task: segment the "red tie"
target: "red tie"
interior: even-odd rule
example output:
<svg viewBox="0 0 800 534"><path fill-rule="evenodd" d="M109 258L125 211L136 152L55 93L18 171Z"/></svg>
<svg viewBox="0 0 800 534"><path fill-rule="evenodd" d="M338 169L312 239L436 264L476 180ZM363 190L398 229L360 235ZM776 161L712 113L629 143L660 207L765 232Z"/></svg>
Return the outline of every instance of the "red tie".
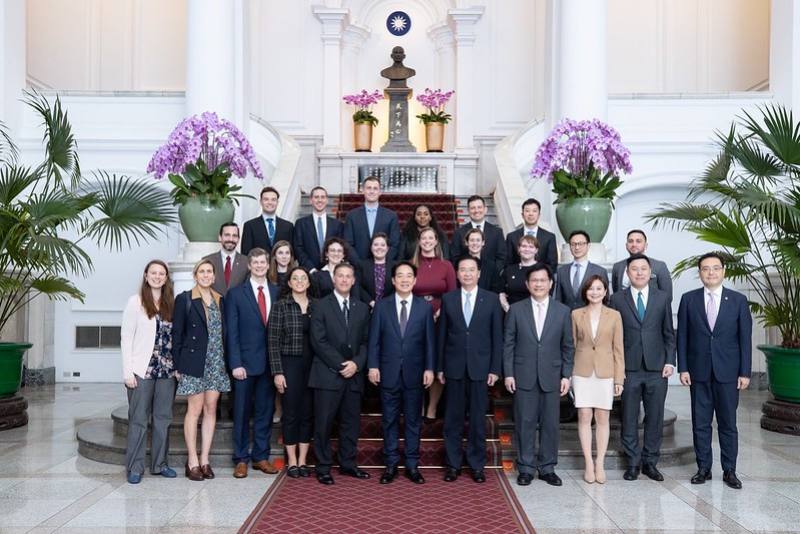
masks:
<svg viewBox="0 0 800 534"><path fill-rule="evenodd" d="M227 255L224 270L224 275L226 287L230 287L231 271L231 257Z"/></svg>
<svg viewBox="0 0 800 534"><path fill-rule="evenodd" d="M266 325L267 323L267 308L266 299L263 290L263 286L258 286L258 305L261 315L263 324Z"/></svg>

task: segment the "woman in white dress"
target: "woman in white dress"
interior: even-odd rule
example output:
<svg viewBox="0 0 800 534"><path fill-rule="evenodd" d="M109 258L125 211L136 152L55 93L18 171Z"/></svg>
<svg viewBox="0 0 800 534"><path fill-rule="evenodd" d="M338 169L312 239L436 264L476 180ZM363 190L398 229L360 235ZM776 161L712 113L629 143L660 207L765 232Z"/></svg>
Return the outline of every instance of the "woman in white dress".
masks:
<svg viewBox="0 0 800 534"><path fill-rule="evenodd" d="M585 280L581 289L582 296L587 305L572 311L573 336L575 343L575 354L572 384L578 416L578 432L585 463L584 480L588 483L605 483L604 461L609 439L609 418L614 396L621 396L624 379L624 363L622 321L619 312L606 306L609 292L608 282L604 276L592 275ZM593 416L596 424L597 458L592 458L592 434L591 425Z"/></svg>

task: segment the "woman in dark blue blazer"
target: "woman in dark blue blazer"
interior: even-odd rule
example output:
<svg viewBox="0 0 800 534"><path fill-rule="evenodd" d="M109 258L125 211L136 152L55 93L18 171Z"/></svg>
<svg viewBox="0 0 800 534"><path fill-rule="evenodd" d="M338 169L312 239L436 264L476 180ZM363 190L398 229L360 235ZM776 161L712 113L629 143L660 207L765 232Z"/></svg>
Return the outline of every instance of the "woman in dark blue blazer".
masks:
<svg viewBox="0 0 800 534"><path fill-rule="evenodd" d="M201 260L194 268L193 273L196 284L192 290L181 293L176 299L173 320L173 358L179 381L177 395L187 395L188 406L184 421L184 433L188 454L185 470L187 478L194 481L215 478L209 462L209 458L216 421L216 411L220 393L230 391L231 387L230 380L225 367L223 335L223 298L212 288L215 278L214 264L209 260ZM201 412L203 416L200 456L197 452L197 426Z"/></svg>

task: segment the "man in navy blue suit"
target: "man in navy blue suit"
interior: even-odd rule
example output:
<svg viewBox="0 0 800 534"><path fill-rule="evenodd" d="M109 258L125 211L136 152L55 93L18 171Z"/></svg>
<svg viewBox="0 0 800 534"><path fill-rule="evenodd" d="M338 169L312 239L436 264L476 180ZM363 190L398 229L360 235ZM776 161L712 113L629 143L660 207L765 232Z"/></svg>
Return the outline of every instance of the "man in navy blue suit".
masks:
<svg viewBox="0 0 800 534"><path fill-rule="evenodd" d="M337 219L327 214L328 200L327 190L320 186L315 186L310 193L310 200L313 210L312 214L296 219L294 230L294 241L293 246L295 255L299 264L309 270L313 271L322 267L325 261L322 255L322 251L325 242L329 237L343 237L344 225Z"/></svg>
<svg viewBox="0 0 800 534"><path fill-rule="evenodd" d="M446 408L444 424L446 463L445 482L453 482L458 478L463 460L462 447L465 413L469 411L469 426L466 455L467 463L472 470L472 477L475 482L485 482L484 468L486 460L486 414L488 402L488 390L499 378L502 362L503 340L503 314L498 295L478 287L481 260L468 255L456 261L457 275L461 288L444 294L438 323L438 354L437 373L439 381L445 385Z"/></svg>
<svg viewBox="0 0 800 534"><path fill-rule="evenodd" d="M226 341L228 364L233 376L234 402L233 416L234 422L233 436L234 446L233 460L235 465L234 478L243 478L247 476L248 462L252 461L253 468L272 475L279 471L269 462L271 427L274 409L275 391L267 364L267 322L272 304L278 300L278 288L269 284L266 277L269 264L268 252L257 247L250 250L248 256L249 280L229 290L226 297L225 313L226 327ZM250 419L252 413L253 419L253 443L250 447Z"/></svg>
<svg viewBox="0 0 800 534"><path fill-rule="evenodd" d="M368 355L369 381L379 386L383 409L382 424L384 443L383 450L386 468L380 479L381 484L387 484L393 481L397 474L397 466L400 459L398 449L400 414L404 416L405 458L406 476L414 483L421 484L425 481L418 468L424 389L430 387L434 379L434 326L432 308L424 299L411 295L416 279L416 267L408 262L399 262L393 266L391 275L396 294L376 302L370 328Z"/></svg>
<svg viewBox="0 0 800 534"><path fill-rule="evenodd" d="M379 206L381 190L380 180L376 177L370 176L364 179L362 186L365 204L348 212L346 218L344 228L344 237L350 246L351 261L356 265L361 260L370 258L371 237L376 233L381 232L387 235L390 249L386 259L393 260L397 258L400 242L400 228L397 214L392 210Z"/></svg>
<svg viewBox="0 0 800 534"><path fill-rule="evenodd" d="M712 453L712 419L716 414L724 483L733 489L741 489L742 485L735 472L738 449L738 435L736 420L739 392L749 386L751 371L751 352L752 320L746 297L741 293L722 287L725 271L723 257L716 253L709 253L700 257L698 262L699 274L704 287L686 293L682 296L678 313L677 353L681 384L690 386L692 415L693 440L698 470L691 480L691 484L701 484L711 479Z"/></svg>
<svg viewBox="0 0 800 534"><path fill-rule="evenodd" d="M257 247L270 251L278 241L284 240L292 244L293 240L294 225L289 221L277 216L277 211L279 199L279 193L274 187L265 186L260 193L260 201L262 213L256 217L245 222L242 231L241 250L243 255L248 255L250 250Z"/></svg>

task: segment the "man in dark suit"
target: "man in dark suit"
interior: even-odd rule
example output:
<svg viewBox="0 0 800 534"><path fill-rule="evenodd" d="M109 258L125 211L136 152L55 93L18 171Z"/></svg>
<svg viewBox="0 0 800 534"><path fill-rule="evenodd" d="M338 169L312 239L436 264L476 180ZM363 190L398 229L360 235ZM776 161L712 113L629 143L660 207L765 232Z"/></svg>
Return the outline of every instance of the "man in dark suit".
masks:
<svg viewBox="0 0 800 534"><path fill-rule="evenodd" d="M650 286L666 292L671 300L673 296L672 281L670 272L665 262L649 257L651 268L651 275ZM623 259L615 263L612 268L612 274L611 283L613 293L617 293L630 286L630 281L627 275L627 259ZM626 239L626 249L630 255L639 254L645 254L647 247L647 237L644 231L639 229L633 229L628 232Z"/></svg>
<svg viewBox="0 0 800 534"><path fill-rule="evenodd" d="M664 406L669 378L674 373L675 359L675 338L672 317L671 299L667 293L649 285L652 271L649 258L641 254L634 254L627 259L627 273L632 285L621 292L612 294L610 306L620 312L622 318L625 361L625 379L622 397L622 445L629 464L623 476L624 480L636 480L641 472L653 480L663 481L663 476L656 467L659 458L663 429ZM640 403L644 404L644 444L640 447L638 429Z"/></svg>
<svg viewBox="0 0 800 534"><path fill-rule="evenodd" d="M267 363L267 325L270 309L278 297L278 288L269 284L266 277L269 265L268 254L264 249L256 247L248 255L250 276L248 281L230 289L225 301L226 339L228 365L233 375L234 403L233 414L234 424L233 435L234 447L233 460L235 465L234 478L243 478L247 476L248 462L252 461L253 468L273 475L279 471L269 462L270 444L275 391ZM253 442L250 448L250 419L252 413L253 419Z"/></svg>
<svg viewBox="0 0 800 534"><path fill-rule="evenodd" d="M511 305L505 321L503 363L506 389L514 396L513 403L518 475L517 484L525 486L530 484L537 469L540 479L554 486L562 486L562 481L554 471L558 458L560 397L566 395L569 390L575 353L570 312L568 307L549 298L554 276L546 264L539 262L532 267L527 276L527 286L532 297ZM537 443L537 422L538 426L538 448Z"/></svg>
<svg viewBox="0 0 800 534"><path fill-rule="evenodd" d="M359 433L361 396L364 389L363 369L366 363L370 316L367 305L352 297L351 290L355 282L355 271L349 263L339 263L334 270L334 291L316 303L311 321L311 345L315 351L308 386L314 389L314 448L317 459L316 474L319 482L326 485L334 484L334 480L330 473L333 462L330 440L334 422L339 417L339 446L338 455L341 474L361 479L370 478L369 474L356 466L357 442Z"/></svg>
<svg viewBox="0 0 800 534"><path fill-rule="evenodd" d="M699 275L704 287L685 293L681 299L678 313L677 352L681 383L690 386L691 397L693 438L698 470L691 480L691 484L701 484L712 478L712 418L716 415L724 483L733 489L741 489L742 485L736 474L736 463L738 452L738 433L736 422L739 392L749 386L751 371L752 320L746 296L722 286L725 273L723 257L716 253L709 253L700 257L698 263Z"/></svg>
<svg viewBox="0 0 800 534"><path fill-rule="evenodd" d="M588 257L590 238L588 233L582 230L578 230L571 233L568 240L573 259L571 263L563 264L558 267L556 279L556 285L554 299L563 303L572 310L587 304L583 299L581 289L585 279L597 274L607 280L608 276L607 271L599 265L589 262Z"/></svg>
<svg viewBox="0 0 800 534"><path fill-rule="evenodd" d="M344 227L344 237L350 246L351 261L354 263L370 257L371 238L375 233L382 232L388 236L390 249L387 258L393 260L397 258L400 244L400 228L397 214L392 210L379 206L381 190L380 180L376 177L370 176L364 179L362 186L365 202L364 206L353 209L347 213Z"/></svg>
<svg viewBox="0 0 800 534"><path fill-rule="evenodd" d="M370 328L368 358L369 380L375 385L379 385L383 410L382 421L384 444L383 450L386 468L380 479L381 484L387 484L393 481L397 474L397 466L400 459L398 450L400 414L404 416L405 460L405 474L413 483L424 484L424 479L418 468L424 389L430 387L434 380L435 336L432 308L424 299L411 295L416 279L416 266L404 261L394 265L391 273L396 294L376 302Z"/></svg>
<svg viewBox="0 0 800 534"><path fill-rule="evenodd" d="M243 227L242 246L241 245L242 254L247 255L252 248L257 247L271 251L277 241L285 240L292 244L294 228L292 223L277 216L279 193L275 188L268 186L262 189L260 196L260 202L263 212L258 216L246 222Z"/></svg>
<svg viewBox="0 0 800 534"><path fill-rule="evenodd" d="M221 246L220 251L205 256L202 260L208 260L214 265L215 273L215 281L212 288L224 297L229 289L242 283L246 278L249 272L248 265L248 257L235 251L239 241L239 229L237 223L229 222L221 225L218 238Z"/></svg>
<svg viewBox="0 0 800 534"><path fill-rule="evenodd" d="M315 186L310 193L310 201L314 213L296 220L294 230L294 241L293 245L295 257L300 265L311 271L321 268L325 263L322 252L325 241L329 238L343 236L344 225L337 219L327 214L328 198L327 192L322 186Z"/></svg>
<svg viewBox="0 0 800 534"><path fill-rule="evenodd" d="M468 253L464 240L467 233L471 228L476 228L482 231L485 243L480 258L482 264L494 262L501 267L505 265L506 257L506 249L504 242L502 229L485 220L486 208L484 198L478 195L473 195L468 200L469 221L457 229L454 233L450 250L450 256L454 262Z"/></svg>
<svg viewBox="0 0 800 534"><path fill-rule="evenodd" d="M524 235L531 235L536 238L539 244L536 260L549 266L552 274L556 271L558 259L555 235L538 226L541 210L541 205L539 201L533 198L528 198L522 206L523 225L515 230L509 233L506 239L506 265L519 263L520 259L517 249L520 238Z"/></svg>
<svg viewBox="0 0 800 534"><path fill-rule="evenodd" d="M473 481L481 483L486 481L484 470L486 459L486 413L488 405L488 388L494 385L500 375L503 337L503 314L498 295L478 287L480 272L480 259L467 256L456 261L457 275L461 288L443 295L440 315L438 321L437 373L439 381L445 385L446 408L444 426L444 434L446 453L446 469L444 480L448 482L455 481L459 476L463 459L462 442L465 414L469 411L469 427L466 455L467 463L472 470Z"/></svg>

